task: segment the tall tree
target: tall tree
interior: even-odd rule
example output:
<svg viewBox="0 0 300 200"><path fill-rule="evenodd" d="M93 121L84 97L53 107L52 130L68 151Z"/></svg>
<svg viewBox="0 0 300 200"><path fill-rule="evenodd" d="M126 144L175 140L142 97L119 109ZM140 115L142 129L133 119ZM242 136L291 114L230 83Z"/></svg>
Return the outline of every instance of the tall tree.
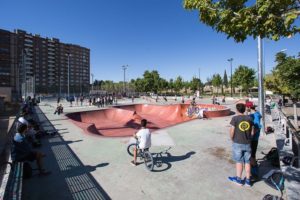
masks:
<svg viewBox="0 0 300 200"><path fill-rule="evenodd" d="M173 92L174 86L174 82L172 78L169 80L168 87L168 89L172 90L170 91Z"/></svg>
<svg viewBox="0 0 300 200"><path fill-rule="evenodd" d="M232 37L236 42L243 42L248 36L266 38L277 40L281 37L287 37L300 32L299 24L296 20L300 14L299 6L300 4L299 0L256 0L256 4L251 0L184 0L184 7L187 9L199 11L199 20L205 24L211 27L218 32L222 32L226 34L228 38Z"/></svg>
<svg viewBox="0 0 300 200"><path fill-rule="evenodd" d="M187 91L190 87L190 82L189 81L185 81L184 84L184 93L187 94Z"/></svg>
<svg viewBox="0 0 300 200"><path fill-rule="evenodd" d="M135 90L138 92L145 92L146 91L145 88L145 83L144 79L137 78L134 83L135 85Z"/></svg>
<svg viewBox="0 0 300 200"><path fill-rule="evenodd" d="M283 60L277 59L276 58L277 64L278 63L273 71L273 74L277 79L281 87L286 88L291 96L294 98L299 98L300 96L300 60L290 56L288 57L285 56ZM275 57L278 58L278 57L279 52Z"/></svg>
<svg viewBox="0 0 300 200"><path fill-rule="evenodd" d="M193 78L190 83L190 88L193 92L194 93L198 90L199 86L199 82L200 82L199 78L193 77Z"/></svg>
<svg viewBox="0 0 300 200"><path fill-rule="evenodd" d="M242 87L242 89L248 93L249 92L249 88L253 87L255 78L255 70L246 66L242 65L240 65L235 71L232 78L233 84L234 86L238 86Z"/></svg>
<svg viewBox="0 0 300 200"><path fill-rule="evenodd" d="M217 96L218 94L219 89L222 84L222 79L220 75L221 74L216 73L218 74L214 74L212 78L212 85L217 88Z"/></svg>
<svg viewBox="0 0 300 200"><path fill-rule="evenodd" d="M183 80L181 76L178 76L175 81L174 84L174 89L177 94L183 87Z"/></svg>
<svg viewBox="0 0 300 200"><path fill-rule="evenodd" d="M223 79L223 84L227 89L228 85L228 79L227 74L225 69Z"/></svg>
<svg viewBox="0 0 300 200"><path fill-rule="evenodd" d="M168 83L165 79L161 78L160 77L159 84L159 92L162 93L162 91L166 91L168 88Z"/></svg>

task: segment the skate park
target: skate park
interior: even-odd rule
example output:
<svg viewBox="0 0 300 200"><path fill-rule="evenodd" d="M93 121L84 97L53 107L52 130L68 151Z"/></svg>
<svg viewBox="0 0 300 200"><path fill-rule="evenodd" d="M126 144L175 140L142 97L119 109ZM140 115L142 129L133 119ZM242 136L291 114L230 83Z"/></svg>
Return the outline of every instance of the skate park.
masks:
<svg viewBox="0 0 300 200"><path fill-rule="evenodd" d="M129 199L155 199L164 197L164 199L240 199L261 198L266 194L272 194L279 195L279 192L271 188L262 181L257 182L250 188L240 188L233 184L228 184L227 177L235 173L234 164L231 159L231 142L229 138L229 123L232 115L205 119L195 119L157 130L152 136L152 146L150 150L154 158L159 158L161 162L161 167L154 167L153 172L148 172L142 164L135 167L130 165L131 158L126 151L127 145L132 142L132 137L103 137L93 134L87 134L65 115L52 115L56 103L52 101L42 101L37 109L38 116L48 130L57 130L60 134L46 139L45 144L41 149L47 153L45 164L53 172L51 176L42 178L36 177L24 181L24 199ZM265 135L260 141L258 153L258 157L262 157L261 151L265 152L276 145L272 135ZM88 106L82 107L78 106L68 107L66 103L65 114L97 110L97 107ZM228 100L224 106L229 107L234 113L235 100ZM271 169L267 163L262 163L260 171L262 174ZM33 192L34 188L38 187L42 184L53 186L40 188L39 192ZM120 107L133 104L129 101L119 102ZM210 99L203 99L196 103L210 104ZM136 103L141 104L150 103L140 98ZM25 196L30 193L30 198ZM142 179L136 177L143 177Z"/></svg>

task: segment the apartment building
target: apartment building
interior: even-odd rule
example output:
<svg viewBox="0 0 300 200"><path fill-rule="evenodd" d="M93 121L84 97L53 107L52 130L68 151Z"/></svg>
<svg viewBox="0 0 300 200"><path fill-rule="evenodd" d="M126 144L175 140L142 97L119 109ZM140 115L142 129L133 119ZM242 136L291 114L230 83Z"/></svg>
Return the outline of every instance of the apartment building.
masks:
<svg viewBox="0 0 300 200"><path fill-rule="evenodd" d="M90 74L90 49L78 45L62 43L56 38L45 38L36 34L34 35L22 30L16 30L12 32L0 29L0 95L9 88L13 97L18 98L22 96L26 96L36 94L54 94L61 95L85 93L89 92Z"/></svg>

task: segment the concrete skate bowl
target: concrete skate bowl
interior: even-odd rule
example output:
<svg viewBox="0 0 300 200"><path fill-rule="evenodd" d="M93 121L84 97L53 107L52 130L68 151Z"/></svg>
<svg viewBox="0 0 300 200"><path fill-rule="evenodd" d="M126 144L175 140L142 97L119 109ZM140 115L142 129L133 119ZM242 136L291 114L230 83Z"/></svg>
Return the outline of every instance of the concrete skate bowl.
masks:
<svg viewBox="0 0 300 200"><path fill-rule="evenodd" d="M188 104L164 105L135 104L135 105L116 106L116 107L100 110L79 112L66 114L68 118L87 133L110 137L117 137L132 136L140 126L141 119L145 118L148 122L147 126L152 132L159 129L168 127L198 118L197 112L201 112L208 118L227 116L230 115L230 109L224 106L208 104L199 104L192 109ZM194 110L195 108L197 108L195 113Z"/></svg>

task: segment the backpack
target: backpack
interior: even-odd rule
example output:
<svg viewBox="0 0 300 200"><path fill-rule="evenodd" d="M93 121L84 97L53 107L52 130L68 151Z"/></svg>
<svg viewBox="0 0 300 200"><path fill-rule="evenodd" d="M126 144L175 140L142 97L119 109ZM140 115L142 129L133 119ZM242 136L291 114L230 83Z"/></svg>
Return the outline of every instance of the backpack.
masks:
<svg viewBox="0 0 300 200"><path fill-rule="evenodd" d="M24 179L28 179L32 177L32 169L31 165L27 162L24 162L23 167L23 177Z"/></svg>
<svg viewBox="0 0 300 200"><path fill-rule="evenodd" d="M283 200L283 198L281 197L276 196L269 194L268 194L264 196L262 200Z"/></svg>
<svg viewBox="0 0 300 200"><path fill-rule="evenodd" d="M273 166L278 167L280 166L279 158L279 154L277 148L273 147L266 155L265 153L264 159L270 161Z"/></svg>
<svg viewBox="0 0 300 200"><path fill-rule="evenodd" d="M282 195L282 191L284 188L284 177L282 172L280 171L275 171L275 172L266 179L265 178L265 183L274 189L275 189L281 192L281 197Z"/></svg>

